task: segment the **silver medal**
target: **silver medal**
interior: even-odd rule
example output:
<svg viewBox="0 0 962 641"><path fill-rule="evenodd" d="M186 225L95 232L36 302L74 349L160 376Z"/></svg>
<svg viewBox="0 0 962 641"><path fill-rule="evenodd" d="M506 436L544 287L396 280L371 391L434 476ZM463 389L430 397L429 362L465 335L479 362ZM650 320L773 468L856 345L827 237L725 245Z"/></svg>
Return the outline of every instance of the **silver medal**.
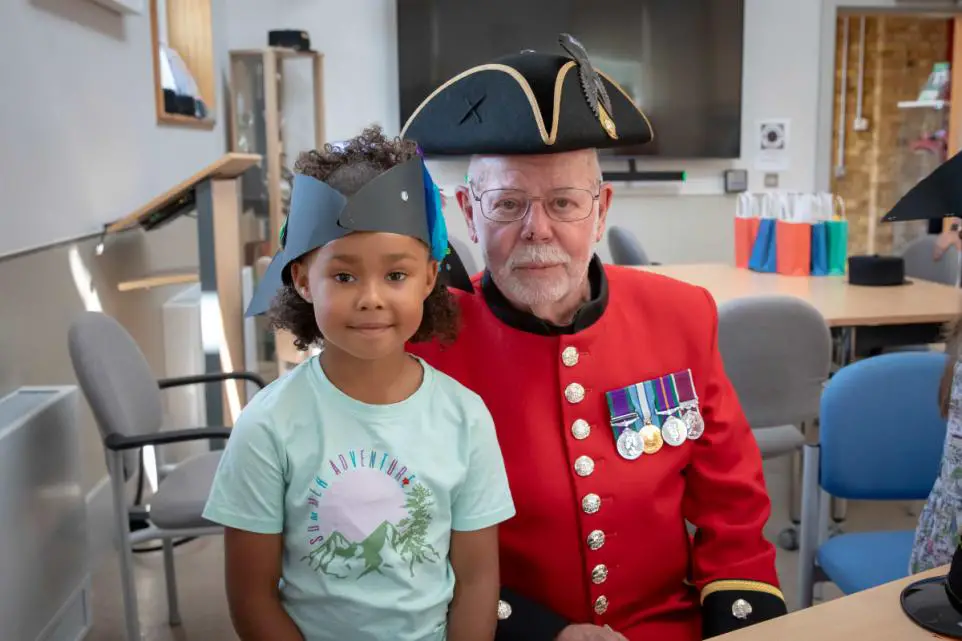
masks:
<svg viewBox="0 0 962 641"><path fill-rule="evenodd" d="M627 460L634 460L641 456L643 452L643 445L642 440L638 433L634 429L626 428L621 433L617 440L617 449L620 455Z"/></svg>
<svg viewBox="0 0 962 641"><path fill-rule="evenodd" d="M668 445L677 447L681 445L687 440L689 428L688 424L682 420L674 416L668 416L665 420L662 426L662 433L663 439Z"/></svg>
<svg viewBox="0 0 962 641"><path fill-rule="evenodd" d="M703 418L697 408L688 409L684 415L684 421L687 426L687 437L692 440L698 439L704 432L705 426Z"/></svg>

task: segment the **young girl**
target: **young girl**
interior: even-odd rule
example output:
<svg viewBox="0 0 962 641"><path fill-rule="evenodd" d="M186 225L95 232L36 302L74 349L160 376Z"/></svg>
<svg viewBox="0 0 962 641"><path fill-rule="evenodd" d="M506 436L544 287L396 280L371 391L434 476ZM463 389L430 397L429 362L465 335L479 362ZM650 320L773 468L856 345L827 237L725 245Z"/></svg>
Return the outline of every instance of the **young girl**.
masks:
<svg viewBox="0 0 962 641"><path fill-rule="evenodd" d="M910 572L914 574L950 563L960 541L960 526L962 522L962 405L962 364L960 360L962 344L962 317L949 326L946 351L950 357L943 374L939 394L939 400L943 416L947 418L948 423L939 476L936 480L919 518L910 560Z"/></svg>
<svg viewBox="0 0 962 641"><path fill-rule="evenodd" d="M447 243L438 195L413 142L387 139L375 126L341 147L312 151L298 158L290 213L279 253L260 286L271 287L271 274L283 273L270 312L274 326L292 332L300 350L318 344L323 350L257 394L239 417L222 458L204 517L225 526L226 584L233 624L242 641L405 640L491 641L497 622L499 585L496 525L515 514L492 421L480 397L404 350L407 341L454 338L457 318L453 300L437 276ZM287 255L308 247L314 248L296 257Z"/></svg>

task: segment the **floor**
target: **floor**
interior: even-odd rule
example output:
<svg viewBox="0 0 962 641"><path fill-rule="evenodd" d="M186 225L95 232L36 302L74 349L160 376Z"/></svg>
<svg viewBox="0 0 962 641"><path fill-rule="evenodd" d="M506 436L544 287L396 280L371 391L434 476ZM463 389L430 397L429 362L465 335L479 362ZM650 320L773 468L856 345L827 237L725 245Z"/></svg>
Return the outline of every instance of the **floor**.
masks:
<svg viewBox="0 0 962 641"><path fill-rule="evenodd" d="M186 544L176 549L176 563L182 625L172 629L167 622L166 592L160 552L136 556L135 563L143 637L145 641L232 641L237 639L230 624L223 583L223 549L219 538L211 537ZM117 561L112 557L95 577L93 590L94 628L86 641L124 641L123 614ZM845 531L871 529L914 529L918 505L911 506L904 503L878 503L859 502L849 503ZM766 462L766 478L773 501L773 514L765 534L773 541L788 522L788 491L789 463L787 459ZM778 549L777 565L783 590L790 608L796 604L797 553ZM836 598L841 595L834 586L826 585L822 592L822 599Z"/></svg>

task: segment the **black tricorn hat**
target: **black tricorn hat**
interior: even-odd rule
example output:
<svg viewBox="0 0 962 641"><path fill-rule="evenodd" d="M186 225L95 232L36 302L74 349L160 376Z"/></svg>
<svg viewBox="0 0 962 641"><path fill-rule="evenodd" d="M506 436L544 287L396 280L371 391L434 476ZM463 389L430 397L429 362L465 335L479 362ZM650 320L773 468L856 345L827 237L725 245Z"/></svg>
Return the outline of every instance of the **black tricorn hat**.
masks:
<svg viewBox="0 0 962 641"><path fill-rule="evenodd" d="M962 154L956 154L941 165L933 172L908 191L882 219L882 222L891 222L930 219L952 216L962 216Z"/></svg>
<svg viewBox="0 0 962 641"><path fill-rule="evenodd" d="M955 551L948 575L924 579L914 582L903 589L901 596L901 605L905 613L919 626L929 631L949 638L962 639L962 544Z"/></svg>
<svg viewBox="0 0 962 641"><path fill-rule="evenodd" d="M509 155L554 153L581 149L644 145L653 139L653 132L647 117L618 84L592 65L582 45L572 36L562 33L559 39L568 56L527 51L502 57L491 62L470 68L447 81L426 98L410 117L400 133L402 137L416 141L427 155L463 155L480 154Z"/></svg>

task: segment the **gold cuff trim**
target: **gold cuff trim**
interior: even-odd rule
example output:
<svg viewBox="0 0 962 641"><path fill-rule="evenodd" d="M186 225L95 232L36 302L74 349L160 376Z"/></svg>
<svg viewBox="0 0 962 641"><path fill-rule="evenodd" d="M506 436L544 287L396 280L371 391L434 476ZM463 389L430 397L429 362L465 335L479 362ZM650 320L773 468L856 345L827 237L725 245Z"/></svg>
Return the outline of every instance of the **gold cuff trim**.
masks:
<svg viewBox="0 0 962 641"><path fill-rule="evenodd" d="M701 592L700 601L703 604L707 596L717 592L736 590L761 592L773 595L784 601L784 595L779 589L772 585L758 581L744 580L720 580L707 584Z"/></svg>

